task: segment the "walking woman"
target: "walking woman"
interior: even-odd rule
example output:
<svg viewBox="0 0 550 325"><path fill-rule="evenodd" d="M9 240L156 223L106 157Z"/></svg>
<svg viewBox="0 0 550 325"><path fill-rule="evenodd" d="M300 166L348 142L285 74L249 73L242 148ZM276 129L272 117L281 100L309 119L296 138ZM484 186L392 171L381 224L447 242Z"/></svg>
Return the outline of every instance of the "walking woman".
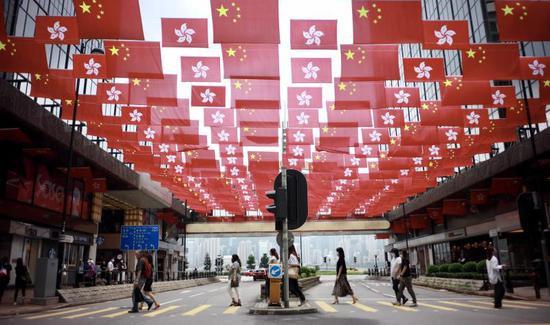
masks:
<svg viewBox="0 0 550 325"><path fill-rule="evenodd" d="M229 286L229 293L232 300L230 306L242 306L241 302L238 289L240 283L241 277L240 271L241 267L241 262L239 256L235 254L232 255L231 265L229 269L229 274L228 278Z"/></svg>
<svg viewBox="0 0 550 325"><path fill-rule="evenodd" d="M154 275L153 268L153 259L152 254L148 253L147 254L147 259L146 263L150 265L145 268L150 267L152 271L147 274L146 275L145 284L143 288L144 294L145 296L149 297L153 301L155 305L154 310L160 308L160 305L156 299L155 295L153 293L152 287Z"/></svg>
<svg viewBox="0 0 550 325"><path fill-rule="evenodd" d="M347 276L347 269L345 261L345 255L343 250L340 246L336 250L338 255L337 268L337 273L335 282L332 294L335 300L334 300L333 304L338 304L339 302L338 298L348 296L346 295L351 295L353 300L354 305L358 299L355 295L348 281Z"/></svg>
<svg viewBox="0 0 550 325"><path fill-rule="evenodd" d="M297 254L295 247L293 245L289 247L288 269L289 283L289 291L295 295L301 300L299 306L303 305L306 299L298 284L298 280L300 272L300 259Z"/></svg>
<svg viewBox="0 0 550 325"><path fill-rule="evenodd" d="M23 263L22 258L18 258L16 261L15 274L16 272L15 284L14 301L14 305L17 305L17 300L19 291L21 290L22 296L22 302L24 303L26 292L27 283L30 281L30 276L27 267Z"/></svg>
<svg viewBox="0 0 550 325"><path fill-rule="evenodd" d="M404 296L403 295L404 290L406 287L412 299L413 303L409 307L417 307L417 301L415 293L412 286L412 274L410 268L410 263L407 251L402 251L402 261L399 276L400 280L397 301L392 304L400 306Z"/></svg>
<svg viewBox="0 0 550 325"><path fill-rule="evenodd" d="M276 249L275 248L271 248L270 251L269 264L275 264L279 263L279 256ZM266 299L269 300L270 292L270 278L268 277L266 277L265 289L266 291Z"/></svg>

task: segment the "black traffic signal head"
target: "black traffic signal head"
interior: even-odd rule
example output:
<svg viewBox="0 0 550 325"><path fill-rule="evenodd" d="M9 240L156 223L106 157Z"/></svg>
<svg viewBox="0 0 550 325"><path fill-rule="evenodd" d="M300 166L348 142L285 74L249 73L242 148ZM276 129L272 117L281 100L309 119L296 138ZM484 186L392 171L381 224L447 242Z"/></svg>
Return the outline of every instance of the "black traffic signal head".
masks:
<svg viewBox="0 0 550 325"><path fill-rule="evenodd" d="M287 178L287 207L288 229L293 230L297 229L303 225L306 221L308 215L307 182L305 177L301 172L291 169L286 170ZM280 172L275 181L274 186L275 189L282 187L282 176ZM276 230L281 230L282 228L281 222L276 222ZM284 217L280 218L276 218L280 221L284 220Z"/></svg>
<svg viewBox="0 0 550 325"><path fill-rule="evenodd" d="M280 187L275 190L266 192L266 196L274 201L273 204L266 206L267 211L274 214L276 221L284 220L286 216L286 191Z"/></svg>

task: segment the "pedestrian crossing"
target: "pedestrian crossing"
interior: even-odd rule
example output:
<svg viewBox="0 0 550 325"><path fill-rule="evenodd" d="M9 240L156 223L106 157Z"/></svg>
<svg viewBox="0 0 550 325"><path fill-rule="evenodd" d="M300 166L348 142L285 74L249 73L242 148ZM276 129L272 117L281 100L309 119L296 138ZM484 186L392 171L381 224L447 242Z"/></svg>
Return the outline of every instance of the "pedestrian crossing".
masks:
<svg viewBox="0 0 550 325"><path fill-rule="evenodd" d="M390 311L408 313L420 313L431 312L448 313L465 311L482 312L493 310L492 301L488 299L437 300L419 301L418 307L402 306L394 306L390 300L368 300L355 303L348 302L332 305L329 300L315 299L310 301L311 305L317 307L320 313L337 315L339 313L346 314L353 310L367 314ZM201 304L193 306L179 303L161 307L159 310L143 311L137 314L132 314L132 317L158 318L163 317L195 317L201 315L218 315L222 314L228 316L247 313L247 308L234 306L230 307L225 307L206 304ZM79 307L57 310L50 312L23 317L24 320L68 320L92 318L101 319L122 319L129 316L127 308L119 307L103 307L97 306ZM525 301L516 301L504 300L502 309L517 310L539 310L550 311L550 303Z"/></svg>

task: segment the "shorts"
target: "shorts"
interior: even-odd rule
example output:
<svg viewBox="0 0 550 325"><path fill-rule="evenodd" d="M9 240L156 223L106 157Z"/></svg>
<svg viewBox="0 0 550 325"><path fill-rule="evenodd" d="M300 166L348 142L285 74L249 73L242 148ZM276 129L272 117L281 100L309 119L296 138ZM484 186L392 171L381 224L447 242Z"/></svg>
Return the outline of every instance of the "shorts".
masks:
<svg viewBox="0 0 550 325"><path fill-rule="evenodd" d="M151 292L153 291L152 288L153 280L151 277L150 279L146 279L145 284L143 288L143 291L147 292Z"/></svg>

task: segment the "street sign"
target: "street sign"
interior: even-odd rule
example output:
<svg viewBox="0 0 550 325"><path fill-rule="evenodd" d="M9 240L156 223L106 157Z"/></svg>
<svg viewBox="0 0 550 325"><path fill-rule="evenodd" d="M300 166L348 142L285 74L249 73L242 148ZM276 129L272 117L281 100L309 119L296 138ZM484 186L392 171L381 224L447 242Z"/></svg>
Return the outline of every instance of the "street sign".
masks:
<svg viewBox="0 0 550 325"><path fill-rule="evenodd" d="M280 264L271 264L269 265L268 274L268 278L273 279L278 279L282 278L283 274L282 269L282 265Z"/></svg>
<svg viewBox="0 0 550 325"><path fill-rule="evenodd" d="M288 245L289 247L293 245L294 243L294 237L293 233L289 231L288 234ZM283 240L282 239L282 232L278 232L277 236L276 237L277 244L281 247L282 247Z"/></svg>
<svg viewBox="0 0 550 325"><path fill-rule="evenodd" d="M158 250L159 244L159 225L135 226L124 226L123 224L121 231L121 235L120 250Z"/></svg>

